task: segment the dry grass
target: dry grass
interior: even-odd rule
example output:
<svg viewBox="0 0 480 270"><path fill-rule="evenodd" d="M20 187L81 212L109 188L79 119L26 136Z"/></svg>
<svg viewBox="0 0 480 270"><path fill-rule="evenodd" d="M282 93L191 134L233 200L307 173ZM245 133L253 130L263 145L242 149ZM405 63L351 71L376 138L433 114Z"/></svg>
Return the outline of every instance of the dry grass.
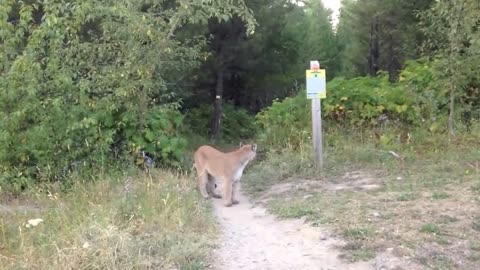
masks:
<svg viewBox="0 0 480 270"><path fill-rule="evenodd" d="M329 155L327 169L321 173L315 173L303 155L285 155L272 154L267 161L254 167L245 178L248 192L267 205L270 211L281 217L288 218L306 217L312 224L326 226L345 238L348 243L342 248L345 259L353 261L371 259L388 251L394 257L434 269L478 269L480 258L480 138L473 136L458 137L456 141L445 142L437 138L425 138L415 144L398 146L393 150L407 157L404 164L388 154L388 147L380 147L368 141L359 142L353 138L342 138L337 136L327 149ZM412 266L402 269L417 269Z"/></svg>
<svg viewBox="0 0 480 270"><path fill-rule="evenodd" d="M99 180L95 183L76 183L68 193L59 192L56 188L40 189L30 194L28 201L4 202L0 212L0 269L170 269L174 268L187 269L203 269L207 266L208 253L215 230L215 226L207 203L200 199L191 178L161 171L155 171L153 177L141 176ZM38 226L27 226L27 221L34 218L40 218L44 220Z"/></svg>

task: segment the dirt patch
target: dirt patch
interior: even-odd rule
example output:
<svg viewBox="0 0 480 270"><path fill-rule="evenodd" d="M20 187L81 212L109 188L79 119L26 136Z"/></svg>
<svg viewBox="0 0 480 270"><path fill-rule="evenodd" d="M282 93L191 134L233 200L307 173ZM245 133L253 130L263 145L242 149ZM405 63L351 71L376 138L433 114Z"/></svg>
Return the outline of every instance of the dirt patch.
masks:
<svg viewBox="0 0 480 270"><path fill-rule="evenodd" d="M323 188L325 184L322 181L318 180L293 180L290 182L280 183L272 186L262 197L263 198L267 198L272 196L281 194L301 191L316 190Z"/></svg>
<svg viewBox="0 0 480 270"><path fill-rule="evenodd" d="M378 212L380 217L374 219L376 226L381 228L380 232L383 237L389 240L390 246L399 245L403 243L411 243L410 249L415 255L416 259L431 268L452 269L479 269L474 266L480 263L480 251L474 249L480 242L479 234L474 225L476 219L480 220L478 213L478 205L467 195L469 191L459 186L451 187L447 186L443 189L448 191L449 197L436 200L433 192L421 192L416 199L398 202L394 201L387 202L388 206ZM394 193L384 193L376 200L378 204L396 197ZM381 218L393 213L392 218Z"/></svg>
<svg viewBox="0 0 480 270"><path fill-rule="evenodd" d="M400 248L388 248L386 251L379 254L377 256L375 259L375 269L382 270L421 270L425 268L413 262L411 256L402 256L395 252Z"/></svg>
<svg viewBox="0 0 480 270"><path fill-rule="evenodd" d="M0 203L0 214L7 214L24 213L22 214L30 213L34 213L41 212L45 210L45 208L37 204L26 201L22 201L14 199L7 202Z"/></svg>
<svg viewBox="0 0 480 270"><path fill-rule="evenodd" d="M274 185L260 198L262 199L266 199L276 195L287 193L295 193L302 192L309 193L319 191L345 191L350 190L365 191L378 189L383 186L383 181L379 178L370 173L362 171L353 171L351 172L347 172L341 177L334 181L318 180L304 180L292 179L292 180Z"/></svg>
<svg viewBox="0 0 480 270"><path fill-rule="evenodd" d="M345 190L372 190L380 188L382 184L380 179L375 177L370 173L362 171L353 171L351 172L347 172L338 180L334 183L325 184L324 189L332 191Z"/></svg>

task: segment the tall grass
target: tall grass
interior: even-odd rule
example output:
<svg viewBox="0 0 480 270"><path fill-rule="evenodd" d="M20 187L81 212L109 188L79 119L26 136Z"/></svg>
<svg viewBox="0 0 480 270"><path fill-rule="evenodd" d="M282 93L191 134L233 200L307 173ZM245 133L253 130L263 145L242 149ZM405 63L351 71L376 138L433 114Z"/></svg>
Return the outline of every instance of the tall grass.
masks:
<svg viewBox="0 0 480 270"><path fill-rule="evenodd" d="M215 230L215 226L207 203L200 199L191 178L163 171L154 171L152 177L141 175L124 176L118 179L99 179L93 183L76 182L68 193L63 193L52 187L36 191L29 202L24 202L21 209L6 205L0 215L0 269L165 269L204 269L208 263L208 253ZM36 226L27 226L27 220L40 217L44 221Z"/></svg>

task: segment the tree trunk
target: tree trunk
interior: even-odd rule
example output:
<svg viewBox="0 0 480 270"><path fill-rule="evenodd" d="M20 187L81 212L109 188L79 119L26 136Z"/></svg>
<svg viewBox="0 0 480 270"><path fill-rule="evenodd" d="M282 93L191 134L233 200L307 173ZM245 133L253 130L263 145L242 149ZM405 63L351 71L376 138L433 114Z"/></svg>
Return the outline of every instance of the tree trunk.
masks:
<svg viewBox="0 0 480 270"><path fill-rule="evenodd" d="M215 91L214 112L213 118L212 120L211 137L212 143L216 143L220 135L221 121L222 112L223 86L224 76L224 72L223 68L219 68L217 71L217 79Z"/></svg>
<svg viewBox="0 0 480 270"><path fill-rule="evenodd" d="M449 108L448 127L449 133L452 138L455 134L454 121L455 114L454 112L455 94L455 85L452 83L451 82L450 89L450 101Z"/></svg>
<svg viewBox="0 0 480 270"><path fill-rule="evenodd" d="M371 76L376 76L379 70L380 47L379 42L379 25L377 17L371 25L370 36L369 52L368 61L368 71Z"/></svg>
<svg viewBox="0 0 480 270"><path fill-rule="evenodd" d="M389 34L388 39L388 49L389 59L387 69L388 67L389 81L392 83L396 82L398 78L398 74L399 70L401 67L400 62L398 59L398 54L395 50L396 47L395 40L396 37L392 34Z"/></svg>

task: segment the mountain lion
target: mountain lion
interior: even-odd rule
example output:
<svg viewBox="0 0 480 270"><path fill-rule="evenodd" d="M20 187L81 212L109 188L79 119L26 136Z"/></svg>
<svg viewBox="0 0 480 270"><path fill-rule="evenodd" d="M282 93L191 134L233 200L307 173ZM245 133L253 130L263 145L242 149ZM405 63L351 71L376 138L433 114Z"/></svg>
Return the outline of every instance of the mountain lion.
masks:
<svg viewBox="0 0 480 270"><path fill-rule="evenodd" d="M206 145L199 147L194 154L194 167L196 168L198 185L201 195L206 199L211 196L215 198L222 198L222 196L215 194L213 190L216 185L215 182L218 180L223 181L223 198L225 201L225 206L228 207L240 203L236 199L238 192L238 183L246 166L256 156L257 144L248 144L244 145L241 143L239 148L231 152L225 153L218 150L210 146Z"/></svg>

